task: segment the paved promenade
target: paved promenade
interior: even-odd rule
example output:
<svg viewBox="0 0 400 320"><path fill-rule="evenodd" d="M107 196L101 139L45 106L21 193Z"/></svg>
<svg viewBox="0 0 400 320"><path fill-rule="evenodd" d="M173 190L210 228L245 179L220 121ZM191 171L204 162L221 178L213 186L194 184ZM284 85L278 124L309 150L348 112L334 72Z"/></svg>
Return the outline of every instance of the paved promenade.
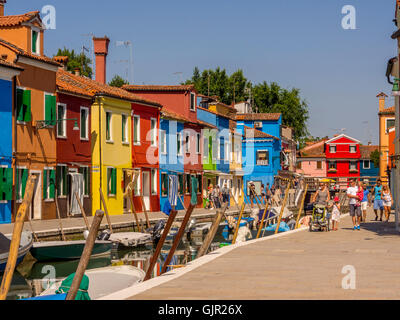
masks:
<svg viewBox="0 0 400 320"><path fill-rule="evenodd" d="M343 218L340 231L325 233L311 233L303 231L274 239L260 241L244 246L239 247L173 280L152 288L137 295L133 295L130 299L146 300L193 299L231 300L238 299L279 299L400 299L400 235L394 231L394 222L387 223L371 221L375 216L371 210L367 223L363 224L361 231L352 231L350 217ZM356 290L342 290L342 267L352 265L356 270ZM170 273L163 277L171 277Z"/></svg>

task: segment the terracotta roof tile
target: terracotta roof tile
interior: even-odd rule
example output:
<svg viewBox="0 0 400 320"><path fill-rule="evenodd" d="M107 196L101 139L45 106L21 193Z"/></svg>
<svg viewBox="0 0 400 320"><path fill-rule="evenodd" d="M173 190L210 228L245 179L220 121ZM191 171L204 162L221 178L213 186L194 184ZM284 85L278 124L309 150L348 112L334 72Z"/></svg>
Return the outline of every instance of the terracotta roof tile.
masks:
<svg viewBox="0 0 400 320"><path fill-rule="evenodd" d="M174 91L189 91L194 90L194 85L124 85L122 88L128 91L167 91L165 92Z"/></svg>
<svg viewBox="0 0 400 320"><path fill-rule="evenodd" d="M128 92L120 88L114 87L104 84L98 82L88 78L72 74L60 68L57 73L57 86L59 90L74 93L82 94L86 96L103 95L119 99L127 100L132 102L143 103L162 108L161 104L142 98L134 94Z"/></svg>
<svg viewBox="0 0 400 320"><path fill-rule="evenodd" d="M273 136L263 132L256 129L245 126L245 134L246 138L252 138L250 137L259 138L272 138L276 140L279 140L279 138Z"/></svg>
<svg viewBox="0 0 400 320"><path fill-rule="evenodd" d="M316 142L312 145L310 145L300 151L300 158L326 158L325 151L325 142L329 140L327 139L323 139L323 140Z"/></svg>
<svg viewBox="0 0 400 320"><path fill-rule="evenodd" d="M198 109L209 112L218 116L221 116L231 120L234 120L235 118L235 116L232 116L226 115L222 113L207 109L201 107L197 107Z"/></svg>
<svg viewBox="0 0 400 320"><path fill-rule="evenodd" d="M236 116L236 120L252 121L263 120L277 121L278 120L281 118L281 113L252 113L248 114L237 114Z"/></svg>
<svg viewBox="0 0 400 320"><path fill-rule="evenodd" d="M0 19L0 27L10 27L17 26L24 22L27 22L31 20L36 17L40 18L39 11L33 11L20 15L15 15L1 16Z"/></svg>
<svg viewBox="0 0 400 320"><path fill-rule="evenodd" d="M393 106L394 107L390 107L385 109L378 114L382 115L395 115L395 107Z"/></svg>
<svg viewBox="0 0 400 320"><path fill-rule="evenodd" d="M23 68L13 63L9 62L5 60L1 60L0 58L0 66L7 67L19 70L23 70Z"/></svg>
<svg viewBox="0 0 400 320"><path fill-rule="evenodd" d="M379 150L379 146L360 146L361 158L362 159L370 159L371 157L371 153L377 150Z"/></svg>

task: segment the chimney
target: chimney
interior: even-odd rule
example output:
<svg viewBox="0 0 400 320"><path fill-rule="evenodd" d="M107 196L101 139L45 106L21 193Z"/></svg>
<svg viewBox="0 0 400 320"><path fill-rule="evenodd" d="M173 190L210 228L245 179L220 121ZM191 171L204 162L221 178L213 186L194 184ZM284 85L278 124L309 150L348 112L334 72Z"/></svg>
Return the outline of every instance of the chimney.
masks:
<svg viewBox="0 0 400 320"><path fill-rule="evenodd" d="M74 69L74 74L78 76L80 76L80 69L81 68L77 67L75 68Z"/></svg>
<svg viewBox="0 0 400 320"><path fill-rule="evenodd" d="M4 16L5 11L4 8L7 1L8 0L0 0L0 16Z"/></svg>
<svg viewBox="0 0 400 320"><path fill-rule="evenodd" d="M96 63L96 81L102 83L102 84L106 84L106 60L108 53L108 48L110 40L106 36L102 38L98 38L94 37L93 39L94 45L94 50L96 58L95 65Z"/></svg>
<svg viewBox="0 0 400 320"><path fill-rule="evenodd" d="M67 66L69 59L69 57L67 56L55 56L53 59L57 62L61 64L62 65L64 70L66 71L67 70Z"/></svg>
<svg viewBox="0 0 400 320"><path fill-rule="evenodd" d="M380 112L384 111L385 107L385 100L388 96L384 93L382 92L378 94L377 97L379 100L379 112Z"/></svg>

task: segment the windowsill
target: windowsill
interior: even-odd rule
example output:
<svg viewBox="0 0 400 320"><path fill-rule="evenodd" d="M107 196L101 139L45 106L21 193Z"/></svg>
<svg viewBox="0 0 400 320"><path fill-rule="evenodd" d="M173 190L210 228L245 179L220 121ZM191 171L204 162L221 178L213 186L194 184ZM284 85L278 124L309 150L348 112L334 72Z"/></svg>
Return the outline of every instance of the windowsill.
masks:
<svg viewBox="0 0 400 320"><path fill-rule="evenodd" d="M67 199L67 196L58 196L59 199Z"/></svg>
<svg viewBox="0 0 400 320"><path fill-rule="evenodd" d="M161 152L161 156L162 155L166 156L167 154L167 152Z"/></svg>
<svg viewBox="0 0 400 320"><path fill-rule="evenodd" d="M337 170L328 170L329 173L337 173Z"/></svg>
<svg viewBox="0 0 400 320"><path fill-rule="evenodd" d="M27 125L27 122L22 121L18 120L17 121L16 123L19 125Z"/></svg>
<svg viewBox="0 0 400 320"><path fill-rule="evenodd" d="M358 170L351 170L348 172L353 173L358 173Z"/></svg>
<svg viewBox="0 0 400 320"><path fill-rule="evenodd" d="M82 138L81 136L80 140L86 142L90 141L89 140L89 138Z"/></svg>
<svg viewBox="0 0 400 320"><path fill-rule="evenodd" d="M45 199L44 202L47 203L51 203L55 201L54 199Z"/></svg>
<svg viewBox="0 0 400 320"><path fill-rule="evenodd" d="M196 112L196 109L190 109L191 112Z"/></svg>
<svg viewBox="0 0 400 320"><path fill-rule="evenodd" d="M67 136L57 136L57 139L60 139L67 140Z"/></svg>
<svg viewBox="0 0 400 320"><path fill-rule="evenodd" d="M108 195L108 198L116 198L116 195Z"/></svg>
<svg viewBox="0 0 400 320"><path fill-rule="evenodd" d="M128 142L122 142L122 145L126 146L130 146L130 143Z"/></svg>
<svg viewBox="0 0 400 320"><path fill-rule="evenodd" d="M106 143L110 144L114 144L114 141L110 140L106 140Z"/></svg>
<svg viewBox="0 0 400 320"><path fill-rule="evenodd" d="M1 204L6 204L9 202L5 200L1 200L0 203Z"/></svg>
<svg viewBox="0 0 400 320"><path fill-rule="evenodd" d="M134 146L141 146L141 143L136 143L138 142L134 143Z"/></svg>

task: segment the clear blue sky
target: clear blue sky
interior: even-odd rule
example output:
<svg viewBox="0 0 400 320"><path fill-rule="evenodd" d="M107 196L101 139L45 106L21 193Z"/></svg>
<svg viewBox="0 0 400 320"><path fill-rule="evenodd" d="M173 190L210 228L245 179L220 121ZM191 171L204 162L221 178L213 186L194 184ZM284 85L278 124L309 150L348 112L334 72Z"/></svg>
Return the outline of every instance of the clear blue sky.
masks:
<svg viewBox="0 0 400 320"><path fill-rule="evenodd" d="M328 0L219 0L185 1L181 0L159 1L116 0L112 1L86 0L7 0L6 14L17 14L33 10L40 10L45 5L54 5L57 11L57 29L46 31L45 42L45 53L52 57L60 46L80 50L83 45L91 47L90 33L100 36L106 35L112 40L108 60L108 79L116 73L126 77L127 64L119 61L129 59L129 51L123 47L116 47L115 40L131 40L134 44L134 75L136 84L175 84L190 77L195 66L201 69L220 67L232 72L240 68L251 82L275 81L285 88L299 87L302 96L310 106L309 130L313 136L331 136L336 133L333 129L347 128L346 133L365 143L372 138L372 143L378 143L377 93L383 91L389 94L391 89L385 78L387 60L396 55L396 43L389 36L396 30L392 20L394 16L394 0ZM348 4L355 6L357 13L357 30L342 30L342 7ZM393 98L388 99L389 104L393 104ZM182 76L173 74L182 71Z"/></svg>

